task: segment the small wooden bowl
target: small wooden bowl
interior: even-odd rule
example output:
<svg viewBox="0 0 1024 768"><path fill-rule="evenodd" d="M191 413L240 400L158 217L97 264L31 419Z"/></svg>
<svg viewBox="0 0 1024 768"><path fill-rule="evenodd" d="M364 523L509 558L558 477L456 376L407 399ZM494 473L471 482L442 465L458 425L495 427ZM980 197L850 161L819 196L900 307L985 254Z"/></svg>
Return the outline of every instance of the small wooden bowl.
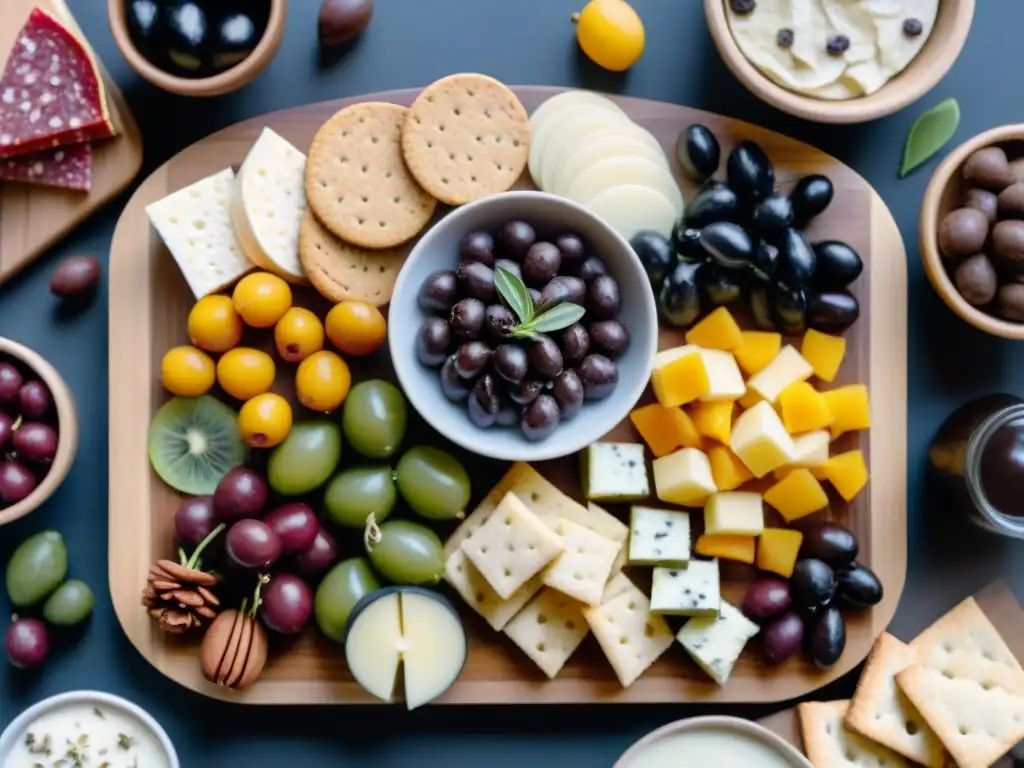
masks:
<svg viewBox="0 0 1024 768"><path fill-rule="evenodd" d="M270 3L269 19L263 35L254 50L243 60L233 67L210 77L200 78L181 77L167 72L151 62L135 47L128 30L125 0L108 0L107 4L109 21L114 38L122 54L134 70L142 77L163 90L180 95L195 97L212 97L232 92L249 83L267 66L278 50L284 33L287 0L265 0Z"/></svg>
<svg viewBox="0 0 1024 768"><path fill-rule="evenodd" d="M999 318L971 305L961 296L947 270L945 262L938 246L938 227L944 216L961 205L966 186L960 171L967 158L975 151L984 147L1021 142L1017 150L1024 150L1024 124L1015 124L995 128L977 135L955 148L938 167L931 178L924 194L919 221L919 248L928 279L948 307L969 324L989 334L1013 340L1024 340L1024 323L1010 321Z"/></svg>
<svg viewBox="0 0 1024 768"><path fill-rule="evenodd" d="M55 368L39 354L25 346L0 336L0 352L17 360L25 367L33 371L47 386L52 396L57 415L57 425L59 439L57 451L48 473L30 495L16 504L0 509L0 525L14 521L34 511L49 498L66 477L76 456L79 440L79 428L76 408L69 388Z"/></svg>
<svg viewBox="0 0 1024 768"><path fill-rule="evenodd" d="M806 96L778 85L747 59L735 41L730 29L725 8L726 0L704 0L707 21L712 38L725 63L743 85L764 101L785 112L817 123L848 124L867 122L894 113L926 94L945 76L960 53L968 35L975 9L975 0L941 0L935 24L930 37L920 52L903 71L872 95L841 101L834 101Z"/></svg>

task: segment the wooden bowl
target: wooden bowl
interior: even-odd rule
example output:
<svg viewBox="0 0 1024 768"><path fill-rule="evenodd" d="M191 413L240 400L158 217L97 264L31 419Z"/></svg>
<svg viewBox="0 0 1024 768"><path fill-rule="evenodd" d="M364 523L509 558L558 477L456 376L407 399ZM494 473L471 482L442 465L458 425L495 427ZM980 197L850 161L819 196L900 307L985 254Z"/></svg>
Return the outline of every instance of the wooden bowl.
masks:
<svg viewBox="0 0 1024 768"><path fill-rule="evenodd" d="M729 68L744 86L764 101L785 112L818 123L846 124L867 122L894 113L925 95L944 77L958 56L966 40L975 11L975 0L940 0L936 21L930 37L920 52L903 71L871 95L843 101L833 101L803 95L777 84L747 59L736 43L730 29L725 9L726 0L703 0L709 31L720 54Z"/></svg>
<svg viewBox="0 0 1024 768"><path fill-rule="evenodd" d="M969 324L989 334L1013 340L1024 340L1024 323L1004 320L969 304L961 295L954 284L938 246L938 227L944 216L961 205L966 186L960 171L967 158L978 149L994 145L1020 144L1014 154L1020 156L1024 150L1024 124L1015 124L995 128L975 136L954 149L937 168L931 178L924 194L919 221L919 245L921 256L929 281L948 307Z"/></svg>
<svg viewBox="0 0 1024 768"><path fill-rule="evenodd" d="M14 521L34 511L48 499L67 476L77 453L79 438L77 411L69 388L55 368L40 355L26 346L0 336L0 353L8 355L36 374L50 390L56 411L59 439L57 451L49 471L31 494L16 504L0 509L0 525Z"/></svg>
<svg viewBox="0 0 1024 768"><path fill-rule="evenodd" d="M134 70L142 77L163 90L180 95L196 97L212 97L232 92L249 83L267 66L278 50L284 33L287 0L267 0L270 4L269 18L262 37L252 52L243 60L233 67L210 77L200 78L186 78L169 73L148 60L134 45L128 30L125 0L107 0L108 15L112 33L122 54Z"/></svg>

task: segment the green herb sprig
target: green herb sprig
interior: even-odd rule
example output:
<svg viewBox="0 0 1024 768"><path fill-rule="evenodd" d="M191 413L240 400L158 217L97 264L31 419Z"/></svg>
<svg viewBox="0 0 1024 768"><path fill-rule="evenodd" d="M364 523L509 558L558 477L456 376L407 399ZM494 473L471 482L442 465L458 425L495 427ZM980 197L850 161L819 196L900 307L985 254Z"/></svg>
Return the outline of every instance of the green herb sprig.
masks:
<svg viewBox="0 0 1024 768"><path fill-rule="evenodd" d="M554 332L568 327L579 321L585 313L585 309L579 305L565 301L559 301L547 306L541 305L540 309L535 305L527 287L519 277L509 270L500 267L495 270L494 281L497 291L505 300L520 322L508 329L508 335L513 338L524 339L535 339L538 334Z"/></svg>
<svg viewBox="0 0 1024 768"><path fill-rule="evenodd" d="M921 114L915 121L906 138L899 176L903 179L912 171L929 160L953 137L960 123L960 109L956 99L949 98Z"/></svg>

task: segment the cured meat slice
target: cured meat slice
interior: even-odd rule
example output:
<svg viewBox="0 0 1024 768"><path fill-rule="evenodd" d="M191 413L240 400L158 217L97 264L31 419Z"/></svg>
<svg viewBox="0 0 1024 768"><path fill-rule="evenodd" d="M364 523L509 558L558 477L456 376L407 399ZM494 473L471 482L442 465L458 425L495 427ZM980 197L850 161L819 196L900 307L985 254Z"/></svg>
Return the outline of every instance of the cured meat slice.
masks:
<svg viewBox="0 0 1024 768"><path fill-rule="evenodd" d="M96 62L82 41L67 29L56 18L36 7L18 34L0 80L0 158L110 137L116 134L107 106L106 96Z"/></svg>
<svg viewBox="0 0 1024 768"><path fill-rule="evenodd" d="M0 160L0 180L14 181L78 191L87 191L91 188L92 166L92 149L90 144L81 143Z"/></svg>

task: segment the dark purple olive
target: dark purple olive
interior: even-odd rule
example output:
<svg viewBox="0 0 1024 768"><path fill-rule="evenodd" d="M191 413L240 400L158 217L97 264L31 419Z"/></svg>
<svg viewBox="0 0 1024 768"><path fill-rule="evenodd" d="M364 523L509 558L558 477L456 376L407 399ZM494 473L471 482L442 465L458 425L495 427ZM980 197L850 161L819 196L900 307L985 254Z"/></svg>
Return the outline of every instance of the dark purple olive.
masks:
<svg viewBox="0 0 1024 768"><path fill-rule="evenodd" d="M817 559L810 558L796 562L790 581L790 588L794 605L801 612L812 613L829 604L835 595L836 591L836 581L834 571L824 562Z"/></svg>
<svg viewBox="0 0 1024 768"><path fill-rule="evenodd" d="M266 480L256 471L247 467L235 467L227 472L218 483L213 495L214 510L220 520L231 521L261 516L269 496L269 490Z"/></svg>
<svg viewBox="0 0 1024 768"><path fill-rule="evenodd" d="M447 316L458 297L457 277L454 270L439 270L428 276L421 285L418 295L418 303L421 310L428 314Z"/></svg>
<svg viewBox="0 0 1024 768"><path fill-rule="evenodd" d="M524 406L534 402L544 390L544 385L539 381L535 379L525 379L517 384L509 384L506 390L506 394L511 401L517 405Z"/></svg>
<svg viewBox="0 0 1024 768"><path fill-rule="evenodd" d="M668 325L678 328L686 328L696 321L702 311L697 279L706 264L684 262L677 265L664 282L657 301L658 312L662 320Z"/></svg>
<svg viewBox="0 0 1024 768"><path fill-rule="evenodd" d="M212 496L198 496L185 499L177 510L174 520L174 538L177 543L194 548L210 535L217 523Z"/></svg>
<svg viewBox="0 0 1024 768"><path fill-rule="evenodd" d="M524 436L531 441L540 441L549 436L559 425L561 418L559 407L554 397L547 394L541 394L534 401L524 408L520 424Z"/></svg>
<svg viewBox="0 0 1024 768"><path fill-rule="evenodd" d="M587 286L580 278L568 276L556 276L547 283L541 292L540 301L536 309L539 313L554 305L565 302L582 305L586 296Z"/></svg>
<svg viewBox="0 0 1024 768"><path fill-rule="evenodd" d="M863 271L863 263L860 256L854 249L844 242L835 240L816 242L812 247L817 259L817 267L815 271L813 282L816 289L821 290L841 290L845 288L857 279Z"/></svg>
<svg viewBox="0 0 1024 768"><path fill-rule="evenodd" d="M712 132L705 126L698 124L694 124L683 129L678 136L676 144L676 153L678 161L684 170L694 181L702 182L709 178L717 171L721 158L721 151L719 143Z"/></svg>
<svg viewBox="0 0 1024 768"><path fill-rule="evenodd" d="M729 185L739 197L753 201L760 200L772 193L775 179L774 170L768 157L762 147L755 142L747 140L742 142L731 152L727 161L726 170Z"/></svg>
<svg viewBox="0 0 1024 768"><path fill-rule="evenodd" d="M451 341L451 334L449 324L446 320L440 317L428 317L423 323L417 336L416 347L416 355L421 364L430 367L440 366L446 358Z"/></svg>
<svg viewBox="0 0 1024 768"><path fill-rule="evenodd" d="M523 277L520 263L502 258L496 260L494 266L494 271L497 272L500 268L510 273L522 282Z"/></svg>
<svg viewBox="0 0 1024 768"><path fill-rule="evenodd" d="M494 376L485 373L476 383L468 398L468 412L471 422L481 428L488 428L496 422L497 415L501 407L501 400L499 396Z"/></svg>
<svg viewBox="0 0 1024 768"><path fill-rule="evenodd" d="M597 257L591 256L585 260L579 268L578 275L583 281L588 283L599 276L607 274L607 270L603 262Z"/></svg>
<svg viewBox="0 0 1024 768"><path fill-rule="evenodd" d="M9 405L18 403L20 390L23 383L23 378L18 368L9 362L0 362L0 405Z"/></svg>
<svg viewBox="0 0 1024 768"><path fill-rule="evenodd" d="M661 284L676 262L676 257L674 245L670 240L660 233L651 231L640 231L630 239L630 244L640 261L643 267L649 283L654 291L660 290Z"/></svg>
<svg viewBox="0 0 1024 768"><path fill-rule="evenodd" d="M731 304L741 297L743 288L742 273L737 270L729 270L713 263L705 263L697 273L697 286L700 298L705 303L712 306L721 306Z"/></svg>
<svg viewBox="0 0 1024 768"><path fill-rule="evenodd" d="M590 349L590 337L585 327L578 322L558 332L558 341L562 352L564 364L575 365L582 361Z"/></svg>
<svg viewBox="0 0 1024 768"><path fill-rule="evenodd" d="M756 622L762 623L788 610L792 603L789 581L778 576L763 576L754 581L748 588L742 607L742 611L747 617Z"/></svg>
<svg viewBox="0 0 1024 768"><path fill-rule="evenodd" d="M281 554L281 542L276 533L263 521L252 519L242 519L234 523L228 530L225 540L225 551L230 561L239 567L247 569L264 569L273 564Z"/></svg>
<svg viewBox="0 0 1024 768"><path fill-rule="evenodd" d="M500 426L507 427L515 426L519 424L521 419L520 408L509 402L503 400L496 416L495 423Z"/></svg>
<svg viewBox="0 0 1024 768"><path fill-rule="evenodd" d="M522 221L510 221L502 228L498 239L502 252L505 257L519 262L525 257L528 250L536 241L536 233L533 227Z"/></svg>
<svg viewBox="0 0 1024 768"><path fill-rule="evenodd" d="M856 608L864 608L874 606L881 602L884 593L882 583L874 572L859 563L853 563L850 568L841 570L837 574L837 592L840 599L845 603Z"/></svg>
<svg viewBox="0 0 1024 768"><path fill-rule="evenodd" d="M573 275L577 274L586 257L586 246L582 239L574 234L568 233L560 236L554 241L561 254L561 270L564 274Z"/></svg>
<svg viewBox="0 0 1024 768"><path fill-rule="evenodd" d="M754 259L755 245L747 231L737 223L723 221L710 224L701 230L700 243L702 247L718 265L726 269L743 270L750 268Z"/></svg>
<svg viewBox="0 0 1024 768"><path fill-rule="evenodd" d="M751 218L752 227L758 234L777 232L789 228L793 222L794 214L792 202L788 196L777 193L768 195L755 206Z"/></svg>
<svg viewBox="0 0 1024 768"><path fill-rule="evenodd" d="M609 396L614 390L619 380L619 371L617 365L605 356L598 354L589 354L578 367L577 372L583 385L585 398L589 400L597 400Z"/></svg>
<svg viewBox="0 0 1024 768"><path fill-rule="evenodd" d="M317 517L310 505L300 502L290 502L272 511L263 520L279 538L282 554L299 554L309 549L314 543L320 530L320 525Z"/></svg>
<svg viewBox="0 0 1024 768"><path fill-rule="evenodd" d="M826 668L832 665L841 657L846 644L846 628L841 612L834 606L829 606L815 619L809 642L811 656L816 665L822 668Z"/></svg>
<svg viewBox="0 0 1024 768"><path fill-rule="evenodd" d="M462 379L476 379L483 371L491 360L492 350L488 345L480 341L469 341L462 344L455 353L455 371Z"/></svg>
<svg viewBox="0 0 1024 768"><path fill-rule="evenodd" d="M31 418L41 418L46 415L52 405L52 396L43 381L33 380L24 383L21 387L19 394L19 408L23 416Z"/></svg>
<svg viewBox="0 0 1024 768"><path fill-rule="evenodd" d="M320 5L317 28L319 45L324 49L328 50L348 44L359 36L369 24L372 18L374 3L370 0L324 0ZM258 30L265 28L266 23L265 19L257 19L253 26ZM248 11L252 4L246 3Z"/></svg>
<svg viewBox="0 0 1024 768"><path fill-rule="evenodd" d="M801 178L790 193L790 198L794 211L794 226L802 228L812 219L824 211L831 202L834 192L832 183L827 177L815 174Z"/></svg>
<svg viewBox="0 0 1024 768"><path fill-rule="evenodd" d="M537 287L543 286L551 280L558 274L561 264L561 254L557 246L548 242L537 242L529 248L522 262L522 271L524 280L527 285Z"/></svg>
<svg viewBox="0 0 1024 768"><path fill-rule="evenodd" d="M472 383L459 376L456 366L456 355L453 354L446 359L440 370L440 381L443 394L450 400L454 402L461 402L467 398L472 387Z"/></svg>
<svg viewBox="0 0 1024 768"><path fill-rule="evenodd" d="M769 664L779 664L791 657L802 648L804 637L804 619L795 612L789 611L779 616L766 625L762 631L763 641L763 648L765 659Z"/></svg>
<svg viewBox="0 0 1024 768"><path fill-rule="evenodd" d="M584 399L584 392L582 382L575 370L570 368L565 370L553 380L551 393L559 407L562 420L567 421L574 417L581 409Z"/></svg>
<svg viewBox="0 0 1024 768"><path fill-rule="evenodd" d="M701 188L687 206L684 214L683 221L686 227L699 230L713 223L735 221L740 217L741 207L737 192L724 183L714 181L709 179Z"/></svg>
<svg viewBox="0 0 1024 768"><path fill-rule="evenodd" d="M700 244L700 236L701 230L686 226L685 221L680 219L674 226L672 231L671 240L677 259L681 261L692 262L702 262L708 259L709 255ZM666 277L674 266L674 261L666 275Z"/></svg>
<svg viewBox="0 0 1024 768"><path fill-rule="evenodd" d="M15 420L4 411L0 411L0 451L2 451L9 443L13 434L13 427Z"/></svg>
<svg viewBox="0 0 1024 768"><path fill-rule="evenodd" d="M592 347L596 351L613 360L621 356L628 349L630 338L628 331L619 320L602 320L590 324L587 328Z"/></svg>
<svg viewBox="0 0 1024 768"><path fill-rule="evenodd" d="M587 286L586 307L589 317L597 320L612 319L618 314L621 304L619 287L617 281L609 275L600 275L593 278Z"/></svg>
<svg viewBox="0 0 1024 768"><path fill-rule="evenodd" d="M799 558L813 558L823 561L835 569L843 569L855 560L859 550L857 538L851 530L835 522L824 521L805 529L799 554Z"/></svg>
<svg viewBox="0 0 1024 768"><path fill-rule="evenodd" d="M287 573L281 573L272 577L269 583L264 586L261 591L260 615L264 624L273 631L285 635L292 635L301 631L312 617L314 608L314 595L309 586L297 576Z"/></svg>
<svg viewBox="0 0 1024 768"><path fill-rule="evenodd" d="M85 298L93 293L99 281L101 270L100 262L94 257L89 255L75 255L64 260L51 275L50 282L50 290L53 295L62 298Z"/></svg>
<svg viewBox="0 0 1024 768"><path fill-rule="evenodd" d="M314 577L326 572L338 559L338 546L332 535L321 526L313 543L307 550L298 554L295 559L295 568L301 574L308 577Z"/></svg>
<svg viewBox="0 0 1024 768"><path fill-rule="evenodd" d="M860 310L858 301L853 295L845 291L813 293L808 297L807 316L807 323L809 327L824 333L833 334L841 334L856 322L859 317Z"/></svg>
<svg viewBox="0 0 1024 768"><path fill-rule="evenodd" d="M479 262L463 262L458 267L456 272L461 296L479 299L485 303L490 303L498 299L494 281L494 271L488 266Z"/></svg>
<svg viewBox="0 0 1024 768"><path fill-rule="evenodd" d="M484 325L484 336L493 344L501 343L506 338L509 331L516 323L516 319L511 310L501 304L492 304L485 310Z"/></svg>
<svg viewBox="0 0 1024 768"><path fill-rule="evenodd" d="M775 317L776 325L782 333L790 335L802 334L806 330L807 324L808 300L806 293L802 288L795 288L791 289L781 284L775 284L768 287L769 302Z"/></svg>
<svg viewBox="0 0 1024 768"><path fill-rule="evenodd" d="M0 460L0 501L8 505L14 504L29 496L35 489L37 485L37 480L34 474L20 462L10 458Z"/></svg>
<svg viewBox="0 0 1024 768"><path fill-rule="evenodd" d="M494 352L492 359L492 367L499 377L510 383L517 383L522 381L526 376L529 366L527 352L523 346L516 344L501 344Z"/></svg>
<svg viewBox="0 0 1024 768"><path fill-rule="evenodd" d="M775 318L770 303L768 285L756 284L749 287L749 304L751 317L755 328L765 331L775 331Z"/></svg>
<svg viewBox="0 0 1024 768"><path fill-rule="evenodd" d="M31 462L46 464L51 462L56 454L58 445L58 433L54 428L46 424L38 422L24 422L14 434L11 440L12 447L20 459Z"/></svg>
<svg viewBox="0 0 1024 768"><path fill-rule="evenodd" d="M792 228L785 231L778 243L779 251L779 258L773 279L792 289L803 288L809 284L816 271L817 260L814 252L802 231Z"/></svg>
<svg viewBox="0 0 1024 768"><path fill-rule="evenodd" d="M449 319L451 330L455 335L466 339L475 340L481 336L486 308L484 302L476 298L466 298L460 300L452 307Z"/></svg>
<svg viewBox="0 0 1024 768"><path fill-rule="evenodd" d="M545 377L552 378L562 372L564 365L562 353L558 345L550 336L538 333L537 338L530 342L527 351L527 355L530 367L535 371Z"/></svg>
<svg viewBox="0 0 1024 768"><path fill-rule="evenodd" d="M493 267L495 260L493 237L488 233L481 231L468 232L460 241L459 248L459 258L461 262L479 262L489 267Z"/></svg>
<svg viewBox="0 0 1024 768"><path fill-rule="evenodd" d="M10 661L15 667L24 668L32 668L40 666L47 659L50 649L50 638L49 631L45 623L38 619L30 617L20 618L16 617L5 633L5 651Z"/></svg>
<svg viewBox="0 0 1024 768"><path fill-rule="evenodd" d="M780 254L778 246L763 240L758 243L756 248L751 266L752 271L755 278L764 281L768 281L772 279L776 270L779 260Z"/></svg>

